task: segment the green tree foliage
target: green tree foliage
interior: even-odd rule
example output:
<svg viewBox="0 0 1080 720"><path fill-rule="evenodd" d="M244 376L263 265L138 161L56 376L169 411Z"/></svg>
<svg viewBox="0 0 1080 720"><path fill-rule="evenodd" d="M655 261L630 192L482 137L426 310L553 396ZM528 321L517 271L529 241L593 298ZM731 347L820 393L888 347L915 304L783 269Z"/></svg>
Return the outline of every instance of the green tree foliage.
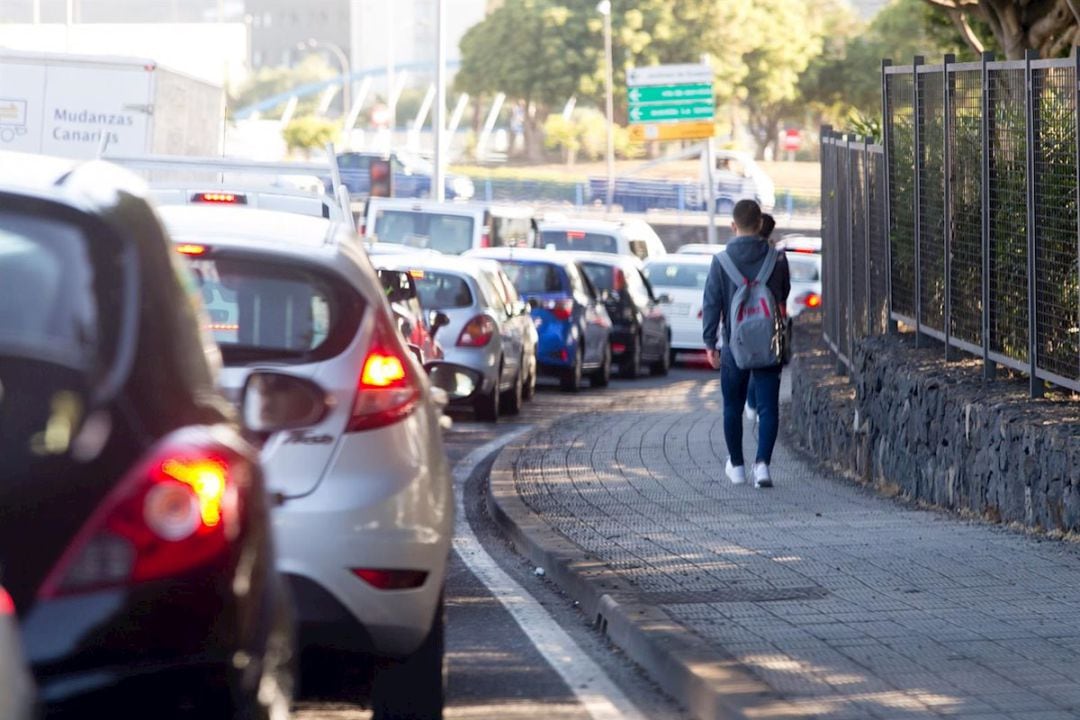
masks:
<svg viewBox="0 0 1080 720"><path fill-rule="evenodd" d="M935 10L949 19L971 48L976 52L985 46L995 45L1002 50L1008 59L1022 59L1026 50L1035 48L1043 58L1066 56L1080 39L1080 4L1075 0L924 0Z"/></svg>
<svg viewBox="0 0 1080 720"><path fill-rule="evenodd" d="M311 116L306 116L293 119L282 131L283 137L290 152L299 152L305 155L309 154L311 150L323 148L329 143L337 141L340 127L336 121Z"/></svg>
<svg viewBox="0 0 1080 720"><path fill-rule="evenodd" d="M324 81L339 74L332 68L321 55L311 54L304 58L302 62L293 66L264 67L231 94L230 107L243 107L307 84ZM297 115L310 114L315 110L319 100L319 93L300 99L297 108ZM270 110L267 114L281 114L286 103L282 102L278 107Z"/></svg>

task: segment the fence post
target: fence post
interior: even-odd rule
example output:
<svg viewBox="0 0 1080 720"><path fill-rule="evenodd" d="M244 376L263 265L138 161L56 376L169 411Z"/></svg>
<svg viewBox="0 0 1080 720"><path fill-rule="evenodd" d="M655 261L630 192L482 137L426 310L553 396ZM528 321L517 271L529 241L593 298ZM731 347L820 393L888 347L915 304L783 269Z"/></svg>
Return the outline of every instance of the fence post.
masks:
<svg viewBox="0 0 1080 720"><path fill-rule="evenodd" d="M1028 49L1025 54L1026 158L1026 198L1027 202L1026 225L1027 252L1026 256L1028 324L1029 389L1031 398L1043 397L1045 384L1038 378L1037 347L1036 258L1035 210L1036 194L1036 127L1040 122L1031 63L1033 59L1039 59L1037 50Z"/></svg>
<svg viewBox="0 0 1080 720"><path fill-rule="evenodd" d="M922 323L922 282L920 242L921 238L921 219L922 155L920 123L924 111L919 84L919 68L924 62L923 56L913 56L913 96L914 136L913 142L914 166L914 284L915 343L917 348L924 346L921 329Z"/></svg>
<svg viewBox="0 0 1080 720"><path fill-rule="evenodd" d="M943 327L945 338L945 362L953 359L952 345L950 332L951 326L951 256L953 211L951 186L952 168L951 138L952 132L952 113L951 106L953 98L952 77L948 68L956 59L954 54L949 53L944 55L943 68L943 91L944 95L943 116L943 158L944 222L943 233L944 255L944 306Z"/></svg>
<svg viewBox="0 0 1080 720"><path fill-rule="evenodd" d="M864 215L864 236L862 240L864 247L864 295L863 302L866 308L866 337L872 336L873 332L871 293L871 263L870 259L871 247L870 173L869 169L870 163L870 136L865 136L862 149L864 201L862 211Z"/></svg>
<svg viewBox="0 0 1080 720"><path fill-rule="evenodd" d="M990 91L991 86L988 65L994 58L993 52L983 52L981 57L982 91L981 154L981 258L982 271L981 275L982 337L983 375L986 380L993 380L996 374L996 365L989 359L990 337L990 278L991 272L990 249L990 137L992 130Z"/></svg>
<svg viewBox="0 0 1080 720"><path fill-rule="evenodd" d="M848 340L847 344L848 352L847 373L850 378L854 363L855 338L854 327L855 304L854 299L854 278L855 274L853 249L856 240L853 234L853 198L854 194L853 183L855 182L852 159L852 143L859 144L859 137L850 135L846 137L845 150L846 164L845 168L847 197L845 203L846 246L845 265L843 275L846 279L847 301L847 326L845 330Z"/></svg>
<svg viewBox="0 0 1080 720"><path fill-rule="evenodd" d="M1080 46L1075 46L1073 54L1074 66L1074 106L1073 110L1075 148L1076 162L1075 166L1076 178L1076 200L1077 254L1078 268L1080 268ZM1080 373L1080 354L1077 356L1077 372ZM1080 294L1080 287L1077 292Z"/></svg>
<svg viewBox="0 0 1080 720"><path fill-rule="evenodd" d="M886 333L897 333L897 324L892 315L893 308L892 275L891 213L891 181L890 177L891 143L891 121L888 91L888 77L887 68L892 65L892 60L887 58L882 60L881 67L882 111L882 121L885 206L884 221L885 225L886 265L885 269L886 287Z"/></svg>

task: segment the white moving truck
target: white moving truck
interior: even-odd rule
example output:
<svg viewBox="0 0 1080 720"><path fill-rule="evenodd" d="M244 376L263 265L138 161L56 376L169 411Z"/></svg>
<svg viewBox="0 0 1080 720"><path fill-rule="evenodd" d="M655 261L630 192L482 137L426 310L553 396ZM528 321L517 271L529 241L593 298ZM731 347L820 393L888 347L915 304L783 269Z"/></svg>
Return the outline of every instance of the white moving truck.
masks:
<svg viewBox="0 0 1080 720"><path fill-rule="evenodd" d="M220 156L225 106L222 87L163 68L150 59L22 52L0 49L0 149L81 158L96 158L103 136L107 137L109 155L141 155L152 154Z"/></svg>

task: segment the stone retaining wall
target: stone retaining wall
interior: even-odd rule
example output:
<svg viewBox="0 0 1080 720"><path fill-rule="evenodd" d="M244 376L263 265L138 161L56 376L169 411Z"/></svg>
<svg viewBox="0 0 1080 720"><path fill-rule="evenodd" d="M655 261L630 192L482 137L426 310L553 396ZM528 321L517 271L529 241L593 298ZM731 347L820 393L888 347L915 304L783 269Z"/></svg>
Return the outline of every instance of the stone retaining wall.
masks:
<svg viewBox="0 0 1080 720"><path fill-rule="evenodd" d="M1008 377L992 382L982 380L979 360L944 363L942 347L915 349L912 334L870 338L857 346L852 379L836 375L836 362L821 341L819 319L799 323L796 334L798 354L792 365L793 399L786 426L789 436L806 451L854 479L878 487L881 491L999 522L1020 524L1029 528L1059 532L1080 532L1080 401L1065 396L1035 401L1028 399L1026 379Z"/></svg>

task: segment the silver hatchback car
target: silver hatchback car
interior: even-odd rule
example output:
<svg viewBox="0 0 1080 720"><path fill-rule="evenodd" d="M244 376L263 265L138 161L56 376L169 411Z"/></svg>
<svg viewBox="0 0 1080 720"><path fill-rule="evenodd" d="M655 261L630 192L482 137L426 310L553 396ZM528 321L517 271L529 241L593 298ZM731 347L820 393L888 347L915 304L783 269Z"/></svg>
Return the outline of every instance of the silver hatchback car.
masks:
<svg viewBox="0 0 1080 720"><path fill-rule="evenodd" d="M373 259L381 267L410 271L414 279L421 304L425 310L442 312L450 322L438 331L437 339L442 347L445 361L475 369L483 374L482 384L471 403L479 420L496 421L501 413L518 414L525 400L534 396L537 375L536 356L537 332L530 315L530 308L521 298L497 262L431 253L412 255L380 255Z"/></svg>
<svg viewBox="0 0 1080 720"><path fill-rule="evenodd" d="M380 657L372 690L376 717L441 717L443 694L443 589L454 522L453 486L441 434L442 408L448 397L439 393L401 337L373 267L353 233L343 226L324 219L241 207L161 207L161 215L211 311L210 328L220 346L225 366L221 380L225 392L238 393L254 368L285 366L328 389L330 412L316 425L270 437L261 454L268 485L282 502L272 515L280 571L291 584L304 644ZM479 374L469 372L472 384L479 384ZM439 387L460 387L455 380Z"/></svg>

